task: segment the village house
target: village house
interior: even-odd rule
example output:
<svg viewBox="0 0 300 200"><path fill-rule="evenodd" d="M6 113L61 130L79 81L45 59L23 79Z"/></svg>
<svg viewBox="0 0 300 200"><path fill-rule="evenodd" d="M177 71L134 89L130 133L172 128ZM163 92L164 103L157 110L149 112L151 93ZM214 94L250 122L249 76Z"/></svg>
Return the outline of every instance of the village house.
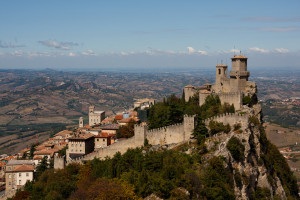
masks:
<svg viewBox="0 0 300 200"><path fill-rule="evenodd" d="M111 140L112 136L107 133L103 132L102 133L96 136L94 136L95 140L95 150L101 148L107 147L107 146L111 145Z"/></svg>
<svg viewBox="0 0 300 200"><path fill-rule="evenodd" d="M104 125L101 127L102 131L103 131L111 135L114 134L116 134L118 129L119 129L120 125L119 124L115 124L115 123L113 124Z"/></svg>
<svg viewBox="0 0 300 200"><path fill-rule="evenodd" d="M26 181L32 181L33 179L33 175L35 168L35 164L33 161L27 160L10 160L6 165L5 170L6 190L5 194L9 194L14 191L25 185Z"/></svg>
<svg viewBox="0 0 300 200"><path fill-rule="evenodd" d="M129 117L124 119L123 119L118 122L119 124L119 125L123 126L127 125L131 122L134 123L138 123L139 121L139 119L134 117Z"/></svg>
<svg viewBox="0 0 300 200"><path fill-rule="evenodd" d="M62 131L61 131L56 134L55 134L53 139L57 144L63 141L66 142L68 142L68 138L72 136L73 132L68 130L64 130Z"/></svg>

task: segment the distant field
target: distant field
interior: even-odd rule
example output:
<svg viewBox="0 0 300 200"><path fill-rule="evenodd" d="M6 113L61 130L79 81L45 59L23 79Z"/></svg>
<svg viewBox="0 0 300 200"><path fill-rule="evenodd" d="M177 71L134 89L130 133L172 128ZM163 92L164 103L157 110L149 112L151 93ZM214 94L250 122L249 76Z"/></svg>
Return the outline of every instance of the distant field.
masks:
<svg viewBox="0 0 300 200"><path fill-rule="evenodd" d="M300 148L300 128L296 129L294 129L284 128L277 125L272 124L268 124L266 128L266 131L268 139L270 139L270 141L278 147L282 147L291 145L295 145L296 141L297 142Z"/></svg>

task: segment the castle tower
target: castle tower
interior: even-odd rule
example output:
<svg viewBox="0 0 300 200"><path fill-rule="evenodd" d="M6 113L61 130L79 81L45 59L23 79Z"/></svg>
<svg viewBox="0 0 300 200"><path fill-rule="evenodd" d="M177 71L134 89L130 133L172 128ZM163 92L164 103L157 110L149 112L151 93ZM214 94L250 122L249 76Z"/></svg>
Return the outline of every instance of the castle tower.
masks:
<svg viewBox="0 0 300 200"><path fill-rule="evenodd" d="M79 120L79 128L82 128L84 126L84 122L83 117L80 117Z"/></svg>
<svg viewBox="0 0 300 200"><path fill-rule="evenodd" d="M228 69L227 71L228 66L223 64L221 64L216 66L216 75L215 92L217 93L221 92L225 92L227 89L227 84L228 86L227 82L228 78L227 77L227 73Z"/></svg>
<svg viewBox="0 0 300 200"><path fill-rule="evenodd" d="M246 86L246 82L247 82L251 72L247 71L247 60L248 58L241 55L237 55L230 59L232 59L232 72L231 70L229 74L230 76L230 83L231 91L233 92L244 91L244 90Z"/></svg>
<svg viewBox="0 0 300 200"><path fill-rule="evenodd" d="M135 125L134 128L134 135L135 141L134 141L136 146L140 147L144 145L144 140L145 142L146 136L147 126L143 125Z"/></svg>
<svg viewBox="0 0 300 200"><path fill-rule="evenodd" d="M195 127L195 121L194 123L195 117L195 115L192 116L184 115L183 126L184 124L184 139L185 141L190 139L192 135L193 131Z"/></svg>

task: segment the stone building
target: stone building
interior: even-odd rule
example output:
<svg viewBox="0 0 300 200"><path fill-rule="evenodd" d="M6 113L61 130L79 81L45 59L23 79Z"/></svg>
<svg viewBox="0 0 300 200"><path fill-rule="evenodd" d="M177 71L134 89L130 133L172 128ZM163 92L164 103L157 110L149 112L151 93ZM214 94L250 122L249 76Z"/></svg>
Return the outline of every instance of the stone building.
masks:
<svg viewBox="0 0 300 200"><path fill-rule="evenodd" d="M6 189L5 194L9 194L15 191L21 187L24 186L27 181L32 181L33 179L33 175L35 168L35 163L34 161L24 160L11 160L6 164L5 171Z"/></svg>
<svg viewBox="0 0 300 200"><path fill-rule="evenodd" d="M102 133L96 136L94 136L95 140L95 150L100 148L104 148L110 145L111 145L111 138L112 136L107 133L102 132Z"/></svg>
<svg viewBox="0 0 300 200"><path fill-rule="evenodd" d="M94 145L95 147L94 139L94 135L90 133L86 133L84 134L80 134L72 136L74 137L69 138L68 148L66 152L67 156L67 160L76 158L90 153L94 151Z"/></svg>
<svg viewBox="0 0 300 200"><path fill-rule="evenodd" d="M223 64L217 65L216 68L216 74L215 85L207 84L200 87L195 87L191 85L185 86L184 90L185 94L185 101L187 101L196 94L199 95L199 104L202 105L205 101L206 97L209 95L218 95L220 98L222 104L226 103L234 105L235 109L239 110L242 106L242 100L244 96L249 96L252 98L256 98L256 86L255 82L248 81L250 73L247 69L247 60L248 58L242 55L235 55L232 59L232 71L229 72L229 78L228 75L228 66Z"/></svg>
<svg viewBox="0 0 300 200"><path fill-rule="evenodd" d="M105 119L105 111L95 111L95 106L89 106L89 126L94 126L92 125L100 124L102 121L103 120Z"/></svg>
<svg viewBox="0 0 300 200"><path fill-rule="evenodd" d="M138 99L138 100L134 102L134 108L139 108L143 110L143 109L148 108L155 104L156 103L155 99L151 99L145 98L147 99Z"/></svg>

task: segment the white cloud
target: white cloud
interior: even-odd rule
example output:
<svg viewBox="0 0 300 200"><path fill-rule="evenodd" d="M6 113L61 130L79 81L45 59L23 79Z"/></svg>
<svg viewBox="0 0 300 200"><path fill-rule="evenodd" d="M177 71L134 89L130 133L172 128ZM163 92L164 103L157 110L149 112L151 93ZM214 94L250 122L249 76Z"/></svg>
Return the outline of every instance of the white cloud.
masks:
<svg viewBox="0 0 300 200"><path fill-rule="evenodd" d="M11 51L11 55L16 56L22 56L24 54L22 50L17 50L12 52Z"/></svg>
<svg viewBox="0 0 300 200"><path fill-rule="evenodd" d="M187 47L188 51L188 54L194 54L195 53L203 55L207 55L207 52L206 51L198 50L197 50L190 46Z"/></svg>
<svg viewBox="0 0 300 200"><path fill-rule="evenodd" d="M284 48L276 48L272 51L279 53L289 53L289 50Z"/></svg>
<svg viewBox="0 0 300 200"><path fill-rule="evenodd" d="M39 41L37 42L45 46L49 47L53 47L57 49L66 50L71 50L72 48L70 47L77 46L78 46L78 43L70 42L59 42L52 40L48 40L44 41Z"/></svg>
<svg viewBox="0 0 300 200"><path fill-rule="evenodd" d="M271 51L257 47L253 47L248 49L251 51L263 53L268 53Z"/></svg>
<svg viewBox="0 0 300 200"><path fill-rule="evenodd" d="M96 56L97 55L94 51L90 50L88 50L83 52L80 54L87 56Z"/></svg>

